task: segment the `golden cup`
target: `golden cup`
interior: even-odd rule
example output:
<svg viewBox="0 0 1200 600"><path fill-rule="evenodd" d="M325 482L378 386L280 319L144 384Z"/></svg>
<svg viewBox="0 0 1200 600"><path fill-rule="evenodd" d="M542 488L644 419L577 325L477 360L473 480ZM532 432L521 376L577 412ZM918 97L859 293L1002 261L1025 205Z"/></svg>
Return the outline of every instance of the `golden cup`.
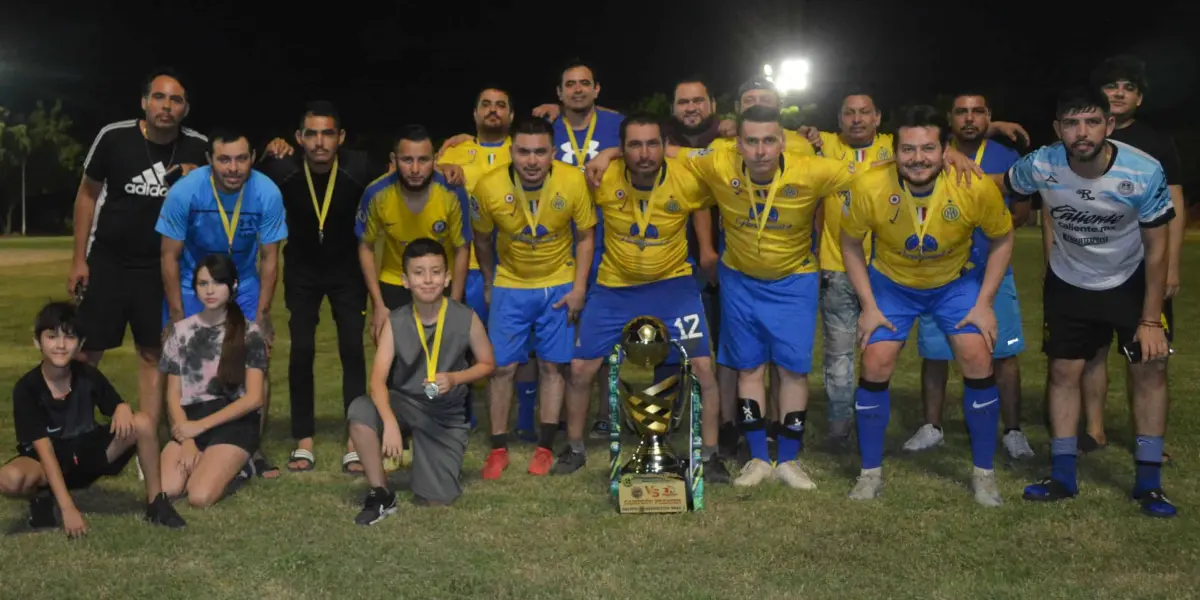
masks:
<svg viewBox="0 0 1200 600"><path fill-rule="evenodd" d="M654 474L686 476L687 463L680 460L669 446L668 437L677 427L680 421L682 404L681 383L687 381L682 370L659 381L655 371L668 357L672 344L666 325L658 319L647 315L630 320L623 330L620 345L625 357L618 368L618 387L624 421L638 436L639 443L631 459L621 469L621 474Z"/></svg>

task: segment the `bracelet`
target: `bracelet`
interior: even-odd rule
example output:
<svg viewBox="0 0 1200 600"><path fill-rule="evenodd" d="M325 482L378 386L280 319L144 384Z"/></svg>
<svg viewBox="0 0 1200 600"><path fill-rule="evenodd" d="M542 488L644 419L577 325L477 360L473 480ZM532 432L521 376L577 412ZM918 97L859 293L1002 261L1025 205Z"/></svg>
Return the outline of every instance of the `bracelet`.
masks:
<svg viewBox="0 0 1200 600"><path fill-rule="evenodd" d="M1163 324L1159 321L1145 320L1139 320L1139 326L1144 326L1158 328L1163 328Z"/></svg>

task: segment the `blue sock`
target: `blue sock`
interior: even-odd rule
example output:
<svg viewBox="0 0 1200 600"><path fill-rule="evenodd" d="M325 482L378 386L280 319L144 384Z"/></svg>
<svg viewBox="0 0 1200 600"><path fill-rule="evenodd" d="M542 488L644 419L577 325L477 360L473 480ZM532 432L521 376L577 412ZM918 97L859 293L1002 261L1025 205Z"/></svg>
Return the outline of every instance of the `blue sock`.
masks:
<svg viewBox="0 0 1200 600"><path fill-rule="evenodd" d="M1139 495L1152 490L1161 489L1161 471L1164 440L1163 436L1153 436L1137 435L1135 455L1136 469L1134 495Z"/></svg>
<svg viewBox="0 0 1200 600"><path fill-rule="evenodd" d="M1051 443L1051 477L1073 493L1078 492L1076 467L1077 461L1077 436L1060 438L1052 438Z"/></svg>
<svg viewBox="0 0 1200 600"><path fill-rule="evenodd" d="M802 447L806 415L806 411L795 411L785 415L777 436L777 461L780 465L785 462L795 460Z"/></svg>
<svg viewBox="0 0 1200 600"><path fill-rule="evenodd" d="M963 410L970 438L973 463L976 468L993 470L999 418L999 395L993 375L983 379L972 379L964 378Z"/></svg>
<svg viewBox="0 0 1200 600"><path fill-rule="evenodd" d="M762 460L768 463L771 463L768 447L765 427L757 429L745 430L745 436L750 450L751 458Z"/></svg>
<svg viewBox="0 0 1200 600"><path fill-rule="evenodd" d="M516 382L515 387L518 400L517 429L524 431L536 431L535 418L535 414L537 387L537 381L532 382Z"/></svg>
<svg viewBox="0 0 1200 600"><path fill-rule="evenodd" d="M855 418L859 441L862 464L862 469L872 469L881 467L883 458L885 433L890 416L890 395L888 389L888 382L870 382L860 379L855 395Z"/></svg>
<svg viewBox="0 0 1200 600"><path fill-rule="evenodd" d="M738 408L740 415L739 421L748 445L752 459L758 459L768 463L771 463L767 442L766 422L762 417L758 402L744 398L738 398Z"/></svg>

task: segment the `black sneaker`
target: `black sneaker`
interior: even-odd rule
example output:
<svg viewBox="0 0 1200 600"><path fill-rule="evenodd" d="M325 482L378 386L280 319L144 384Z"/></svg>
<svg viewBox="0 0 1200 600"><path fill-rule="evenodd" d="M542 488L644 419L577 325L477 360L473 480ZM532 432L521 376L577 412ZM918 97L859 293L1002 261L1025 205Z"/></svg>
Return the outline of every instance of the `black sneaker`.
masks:
<svg viewBox="0 0 1200 600"><path fill-rule="evenodd" d="M1030 501L1049 502L1053 502L1075 497L1078 494L1069 490L1064 484L1050 477L1046 477L1033 484L1028 486L1024 489L1023 498Z"/></svg>
<svg viewBox="0 0 1200 600"><path fill-rule="evenodd" d="M55 513L56 503L52 495L46 494L39 494L29 500L29 516L28 523L31 529L37 530L41 529L56 528L58 525Z"/></svg>
<svg viewBox="0 0 1200 600"><path fill-rule="evenodd" d="M723 461L714 454L707 460L703 462L703 472L705 483L722 484L727 484L731 483L731 476Z"/></svg>
<svg viewBox="0 0 1200 600"><path fill-rule="evenodd" d="M1167 497L1162 489L1154 489L1138 494L1133 494L1133 499L1139 502L1141 506L1142 513L1148 516L1159 518L1171 518L1176 516L1177 510L1175 506Z"/></svg>
<svg viewBox="0 0 1200 600"><path fill-rule="evenodd" d="M365 498L362 511L355 518L355 524L367 526L377 523L397 511L397 501L395 493L383 488L373 488Z"/></svg>
<svg viewBox="0 0 1200 600"><path fill-rule="evenodd" d="M567 475L575 472L586 465L587 459L585 453L574 452L568 445L556 458L555 463L549 472L553 475Z"/></svg>
<svg viewBox="0 0 1200 600"><path fill-rule="evenodd" d="M718 440L718 454L724 458L732 459L736 457L741 437L740 431L736 424L729 422L720 426Z"/></svg>
<svg viewBox="0 0 1200 600"><path fill-rule="evenodd" d="M186 522L174 508L169 499L165 493L160 493L147 507L145 520L153 524L161 525L168 528L175 529L186 527Z"/></svg>
<svg viewBox="0 0 1200 600"><path fill-rule="evenodd" d="M608 440L610 432L610 423L607 421L596 420L594 423L588 436L592 439L603 440Z"/></svg>

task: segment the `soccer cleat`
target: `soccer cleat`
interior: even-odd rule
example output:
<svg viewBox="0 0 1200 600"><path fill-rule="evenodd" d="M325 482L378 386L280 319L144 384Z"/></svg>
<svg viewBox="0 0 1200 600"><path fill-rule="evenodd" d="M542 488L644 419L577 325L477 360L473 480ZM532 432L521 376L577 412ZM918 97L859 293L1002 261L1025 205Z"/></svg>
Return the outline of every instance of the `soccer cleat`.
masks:
<svg viewBox="0 0 1200 600"><path fill-rule="evenodd" d="M908 440L903 444L903 450L911 452L917 452L931 449L940 446L944 443L944 436L942 430L931 424L925 424Z"/></svg>
<svg viewBox="0 0 1200 600"><path fill-rule="evenodd" d="M174 508L169 499L165 493L160 493L152 502L147 505L145 520L151 523L174 529L182 528L186 526L186 522Z"/></svg>
<svg viewBox="0 0 1200 600"><path fill-rule="evenodd" d="M364 526L370 526L397 512L397 499L395 493L383 488L373 488L365 498L362 511L355 518L355 523Z"/></svg>
<svg viewBox="0 0 1200 600"><path fill-rule="evenodd" d="M1167 497L1162 489L1153 489L1140 494L1134 494L1132 498L1140 503L1142 513L1148 516L1159 518L1171 518L1177 516L1177 510L1175 506Z"/></svg>
<svg viewBox="0 0 1200 600"><path fill-rule="evenodd" d="M509 465L509 459L507 449L501 448L491 450L485 461L485 464L482 470L482 478L486 480L494 480L499 479L502 473Z"/></svg>
<svg viewBox="0 0 1200 600"><path fill-rule="evenodd" d="M39 494L29 500L29 514L28 523L31 529L37 530L57 527L57 522L55 514L56 503L53 497L48 494Z"/></svg>
<svg viewBox="0 0 1200 600"><path fill-rule="evenodd" d="M706 484L727 484L731 483L731 476L723 461L716 456L718 455L714 455L704 462L702 466L704 480Z"/></svg>
<svg viewBox="0 0 1200 600"><path fill-rule="evenodd" d="M608 440L610 429L610 423L607 421L596 420L594 423L589 434L589 439Z"/></svg>
<svg viewBox="0 0 1200 600"><path fill-rule="evenodd" d="M975 501L979 504L986 507L998 507L1003 505L1003 501L997 485L994 471L989 470L985 471L976 470L972 477L972 487Z"/></svg>
<svg viewBox="0 0 1200 600"><path fill-rule="evenodd" d="M775 477L785 484L794 489L805 490L813 490L817 487L810 477L802 467L798 459L784 462L776 465L774 471Z"/></svg>
<svg viewBox="0 0 1200 600"><path fill-rule="evenodd" d="M1015 460L1019 460L1033 458L1035 454L1023 432L1018 429L1014 429L1004 435L1002 441L1004 447L1009 457Z"/></svg>
<svg viewBox="0 0 1200 600"><path fill-rule="evenodd" d="M742 467L740 475L732 481L735 487L747 487L756 485L774 476L774 469L771 464L759 459L752 459Z"/></svg>
<svg viewBox="0 0 1200 600"><path fill-rule="evenodd" d="M559 454L555 463L550 472L553 475L567 475L576 472L587 464L587 458L585 453L575 452L568 446Z"/></svg>
<svg viewBox="0 0 1200 600"><path fill-rule="evenodd" d="M1023 497L1025 500L1046 502L1057 501L1069 498L1075 497L1076 493L1070 491L1064 484L1050 477L1046 477L1031 485L1027 486L1024 490Z"/></svg>
<svg viewBox="0 0 1200 600"><path fill-rule="evenodd" d="M737 426L733 422L722 424L719 430L718 443L718 452L722 458L731 459L735 459L738 454L738 449L741 439L741 435Z"/></svg>
<svg viewBox="0 0 1200 600"><path fill-rule="evenodd" d="M883 494L884 482L881 470L870 473L862 473L857 477L855 485L848 497L853 500L872 500Z"/></svg>
<svg viewBox="0 0 1200 600"><path fill-rule="evenodd" d="M537 476L544 476L548 474L554 462L554 458L551 450L543 447L536 448L527 470L529 474Z"/></svg>

